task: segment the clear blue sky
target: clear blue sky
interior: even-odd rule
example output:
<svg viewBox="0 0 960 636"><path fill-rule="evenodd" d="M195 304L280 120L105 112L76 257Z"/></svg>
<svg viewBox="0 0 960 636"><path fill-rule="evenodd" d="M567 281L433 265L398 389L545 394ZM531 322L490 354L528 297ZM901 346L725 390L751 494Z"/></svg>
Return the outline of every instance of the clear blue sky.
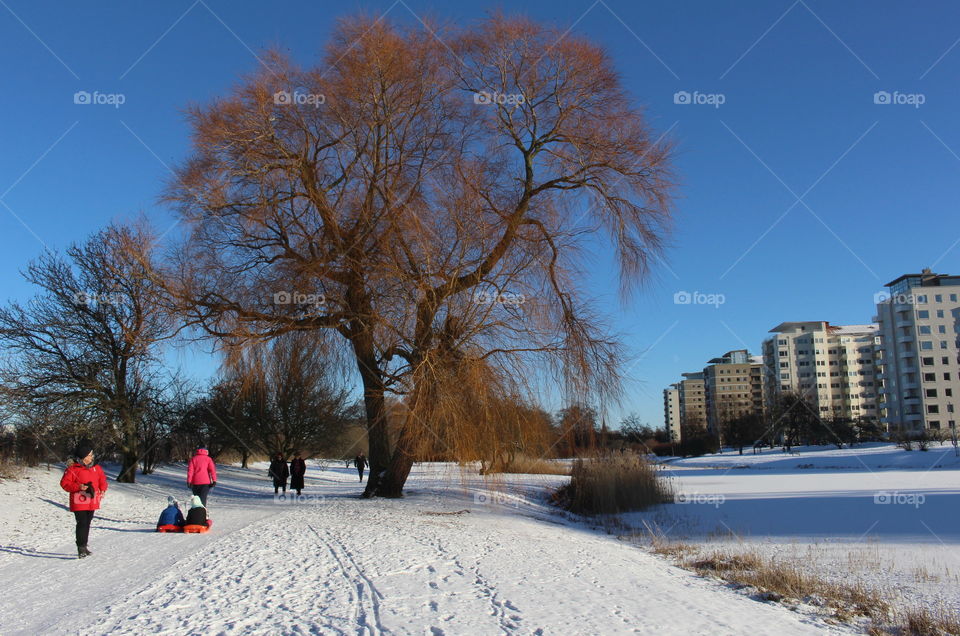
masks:
<svg viewBox="0 0 960 636"><path fill-rule="evenodd" d="M255 54L270 46L282 47L303 64L315 60L335 18L361 10L409 23L424 15L464 22L499 8L566 25L604 45L612 55L630 92L647 105L652 124L678 141L677 167L683 181L670 250L631 305L618 304L606 251L598 249L590 273L593 292L637 356L626 404L612 415L634 410L652 424L662 425L661 390L682 372L700 369L708 358L744 346L756 353L769 328L785 320L828 320L835 323L865 323L873 316L873 294L898 275L928 266L945 273L960 274L960 129L958 83L960 72L960 5L950 0L923 2L787 0L649 2L537 0L500 4L400 1L338 3L295 0L274 3L245 1L88 2L0 0L0 149L0 299L24 299L31 293L16 272L46 246L59 249L113 220L144 213L162 230L173 220L157 201L161 183L189 149L183 106L219 95L258 64ZM122 106L74 104L76 91L124 94ZM724 295L722 306L673 303L679 291ZM212 370L209 355L184 352L174 356L200 376ZM723 105L674 103L677 91L704 96L722 95ZM878 90L907 101L923 100L923 105L874 103Z"/></svg>

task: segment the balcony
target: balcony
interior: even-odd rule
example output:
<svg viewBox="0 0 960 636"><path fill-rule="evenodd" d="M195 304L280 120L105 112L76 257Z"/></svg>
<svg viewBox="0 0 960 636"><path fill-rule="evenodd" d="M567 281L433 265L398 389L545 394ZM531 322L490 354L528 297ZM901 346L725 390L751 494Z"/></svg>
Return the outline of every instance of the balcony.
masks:
<svg viewBox="0 0 960 636"><path fill-rule="evenodd" d="M909 327L913 328L913 321L909 319L905 320L899 319L894 323L896 328Z"/></svg>

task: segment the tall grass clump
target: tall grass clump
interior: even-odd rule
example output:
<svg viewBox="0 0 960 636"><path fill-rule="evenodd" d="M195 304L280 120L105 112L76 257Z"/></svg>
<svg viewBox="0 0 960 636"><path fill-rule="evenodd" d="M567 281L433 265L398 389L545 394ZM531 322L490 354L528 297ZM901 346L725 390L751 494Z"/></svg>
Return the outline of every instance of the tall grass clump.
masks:
<svg viewBox="0 0 960 636"><path fill-rule="evenodd" d="M573 465L570 482L559 489L555 495L555 501L567 510L579 514L613 514L644 509L650 506L673 501L671 488L656 466L636 455L609 455L588 459L579 459Z"/></svg>

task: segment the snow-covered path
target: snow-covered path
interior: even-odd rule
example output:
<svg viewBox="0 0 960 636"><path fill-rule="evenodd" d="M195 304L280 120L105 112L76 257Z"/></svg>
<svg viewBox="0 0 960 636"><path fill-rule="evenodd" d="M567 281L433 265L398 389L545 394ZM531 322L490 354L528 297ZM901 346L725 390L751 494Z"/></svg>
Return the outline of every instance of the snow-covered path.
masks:
<svg viewBox="0 0 960 636"><path fill-rule="evenodd" d="M556 477L521 477L509 487L510 497L484 492L481 482L462 483L458 473L443 475L440 466L416 467L406 500L359 500L355 474L339 468L308 472L309 501L279 504L268 493L261 471L226 470L209 503L216 525L208 535L159 535L150 531L167 492L179 481L174 467L135 486L116 485L90 536L94 557L76 561L69 539L71 519L48 503L39 508L53 524L29 545L13 546L8 527L2 527L4 552L0 554L0 573L7 585L0 607L2 634L69 633L119 633L508 634L643 634L846 633L775 605L761 603L673 567L635 547L562 520L522 494ZM55 479L33 472L40 499L56 500ZM18 506L27 517L32 503Z"/></svg>

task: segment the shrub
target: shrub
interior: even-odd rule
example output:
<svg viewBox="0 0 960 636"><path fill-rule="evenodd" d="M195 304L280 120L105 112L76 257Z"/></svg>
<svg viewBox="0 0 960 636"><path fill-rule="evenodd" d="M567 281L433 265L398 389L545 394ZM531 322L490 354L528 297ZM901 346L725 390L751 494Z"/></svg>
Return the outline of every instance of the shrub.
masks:
<svg viewBox="0 0 960 636"><path fill-rule="evenodd" d="M634 455L614 455L584 460L577 460L573 465L570 482L556 492L555 501L566 509L579 514L613 514L635 510L641 510L653 505L672 501L672 491L656 467L645 459Z"/></svg>
<svg viewBox="0 0 960 636"><path fill-rule="evenodd" d="M570 475L570 469L568 463L547 460L542 458L532 457L524 455L516 455L509 460L506 464L502 464L495 465L486 470L484 474L502 473L525 474L545 474Z"/></svg>

